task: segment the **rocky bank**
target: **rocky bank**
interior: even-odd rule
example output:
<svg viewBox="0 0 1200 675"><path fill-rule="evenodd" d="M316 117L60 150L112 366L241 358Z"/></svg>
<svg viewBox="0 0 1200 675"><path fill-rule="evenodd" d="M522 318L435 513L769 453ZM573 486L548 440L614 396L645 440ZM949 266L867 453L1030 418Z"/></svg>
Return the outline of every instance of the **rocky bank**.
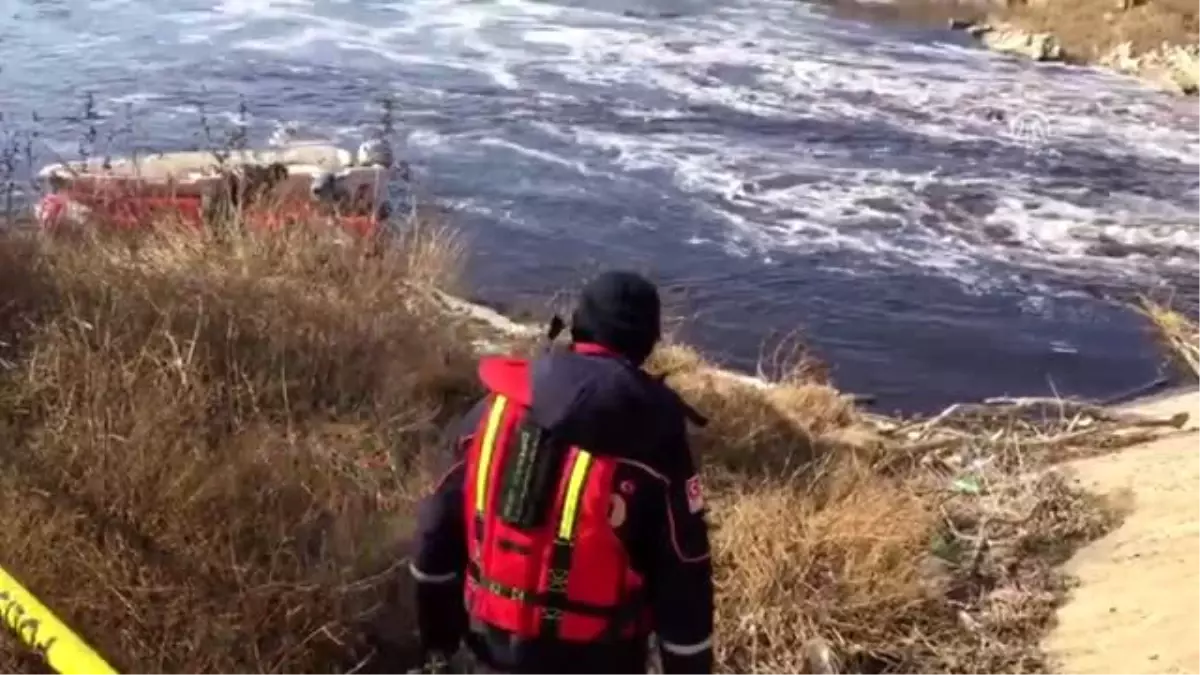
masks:
<svg viewBox="0 0 1200 675"><path fill-rule="evenodd" d="M1142 78L1153 86L1182 94L1195 95L1200 87L1200 48L1197 43L1197 7L1166 0L1008 0L1004 3L985 7L982 20L951 19L951 27L968 31L991 50L1018 55L1038 61L1058 61L1103 67Z"/></svg>

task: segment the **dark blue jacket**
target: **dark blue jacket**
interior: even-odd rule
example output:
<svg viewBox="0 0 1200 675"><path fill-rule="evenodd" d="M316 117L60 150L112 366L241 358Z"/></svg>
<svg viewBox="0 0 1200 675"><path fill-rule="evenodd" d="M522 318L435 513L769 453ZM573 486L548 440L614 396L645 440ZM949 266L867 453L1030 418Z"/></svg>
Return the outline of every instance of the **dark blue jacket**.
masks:
<svg viewBox="0 0 1200 675"><path fill-rule="evenodd" d="M625 458L613 482L629 494L626 520L617 529L634 567L646 580L647 595L666 673L708 673L712 669L713 585L707 525L697 472L687 443L686 424L689 409L672 390L626 361L588 344L546 354L527 367L531 392L530 419L558 437L598 454ZM464 455L491 396L481 401L455 428L439 462L443 479L421 503L415 554L411 570L417 581L418 622L426 650L452 654L463 638L479 658L498 670L514 672L645 672L646 639L593 647L562 644L512 647L506 635L470 626L463 604L463 574L466 562L466 539L463 509ZM500 367L523 370L523 362L508 360ZM480 372L488 380L486 360Z"/></svg>

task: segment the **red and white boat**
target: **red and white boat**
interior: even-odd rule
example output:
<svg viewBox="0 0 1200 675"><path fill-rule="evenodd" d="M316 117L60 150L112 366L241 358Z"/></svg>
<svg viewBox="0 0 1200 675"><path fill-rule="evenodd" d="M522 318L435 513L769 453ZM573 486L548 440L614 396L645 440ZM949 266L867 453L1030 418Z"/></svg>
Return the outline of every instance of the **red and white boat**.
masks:
<svg viewBox="0 0 1200 675"><path fill-rule="evenodd" d="M165 153L136 158L102 159L60 163L43 168L38 176L46 190L35 210L38 223L45 230L86 227L138 229L161 223L173 223L203 228L218 204L234 207L238 218L247 228L278 228L293 223L326 222L349 233L372 237L390 214L388 191L394 162L389 147L382 142L362 144L356 155L332 145L303 142L260 150L245 150L217 153L200 151Z"/></svg>

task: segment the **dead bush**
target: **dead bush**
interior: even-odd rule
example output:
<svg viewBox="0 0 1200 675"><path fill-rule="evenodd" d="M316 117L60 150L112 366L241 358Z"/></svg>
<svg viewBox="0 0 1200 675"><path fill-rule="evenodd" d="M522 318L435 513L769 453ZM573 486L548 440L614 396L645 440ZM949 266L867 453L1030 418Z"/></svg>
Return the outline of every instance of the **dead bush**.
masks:
<svg viewBox="0 0 1200 675"><path fill-rule="evenodd" d="M119 667L141 671L238 672L320 671L346 667L366 653L357 624L396 574L375 574L390 565L391 545L404 537L412 459L474 393L470 352L461 346L455 325L430 312L421 290L454 268L444 233L419 226L402 236L395 249L381 252L305 229L220 242L192 233L158 231L131 242L95 237L64 243L6 235L0 242L5 274L21 280L0 289L8 364L0 389L0 404L8 446L0 459L13 503L0 534L6 566Z"/></svg>

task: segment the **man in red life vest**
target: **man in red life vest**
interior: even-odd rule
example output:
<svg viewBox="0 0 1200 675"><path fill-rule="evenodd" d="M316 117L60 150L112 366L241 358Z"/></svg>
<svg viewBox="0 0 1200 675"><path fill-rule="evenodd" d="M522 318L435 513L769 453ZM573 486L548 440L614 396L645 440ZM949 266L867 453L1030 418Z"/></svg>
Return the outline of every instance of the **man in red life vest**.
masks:
<svg viewBox="0 0 1200 675"><path fill-rule="evenodd" d="M417 544L411 571L417 582L417 609L422 645L427 655L449 657L463 640L484 668L495 672L556 673L646 673L649 633L656 633L666 673L710 673L712 668L713 586L707 527L699 479L686 440L686 421L698 417L672 390L640 369L660 337L660 300L654 284L633 273L613 272L602 275L585 287L571 321L571 345L530 361L500 357L483 358L478 371L488 393L452 433L440 484L420 505Z"/></svg>

